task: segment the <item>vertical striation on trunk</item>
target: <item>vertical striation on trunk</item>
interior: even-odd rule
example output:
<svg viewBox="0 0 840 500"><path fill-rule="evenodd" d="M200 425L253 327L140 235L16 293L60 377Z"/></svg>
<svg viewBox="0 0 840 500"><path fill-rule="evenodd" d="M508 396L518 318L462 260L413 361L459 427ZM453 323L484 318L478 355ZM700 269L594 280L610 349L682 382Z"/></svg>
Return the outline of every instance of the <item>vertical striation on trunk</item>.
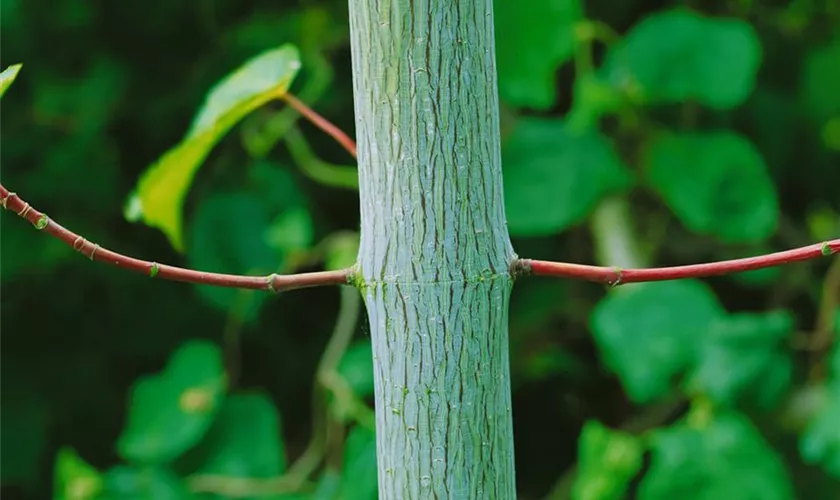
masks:
<svg viewBox="0 0 840 500"><path fill-rule="evenodd" d="M349 0L359 167L362 228L357 277L369 314L374 355L380 499L386 500L423 498L456 499L514 499L515 491L508 344L508 304L513 281L509 268L514 256L505 221L500 156L492 0Z"/></svg>

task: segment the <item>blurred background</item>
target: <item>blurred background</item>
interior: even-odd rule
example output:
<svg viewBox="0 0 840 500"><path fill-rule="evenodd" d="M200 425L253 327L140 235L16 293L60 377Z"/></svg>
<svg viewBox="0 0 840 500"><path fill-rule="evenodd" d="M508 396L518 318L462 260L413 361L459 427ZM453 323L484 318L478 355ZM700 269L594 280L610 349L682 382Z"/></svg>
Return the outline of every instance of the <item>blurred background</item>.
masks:
<svg viewBox="0 0 840 500"><path fill-rule="evenodd" d="M495 0L506 206L515 248L522 257L626 267L704 262L782 250L840 236L840 8L835 0L724 1ZM371 446L372 377L368 326L357 299L328 287L273 296L157 281L86 260L8 212L0 217L2 492L3 498L375 498L375 460ZM0 0L0 67L23 62L23 69L2 99L2 183L37 208L101 246L141 258L210 271L251 274L316 270L353 260L359 221L353 159L328 137L276 101L250 114L214 148L191 184L184 209L186 253L178 253L158 229L126 221L123 207L142 173L182 138L212 85L249 59L289 42L300 49L302 67L290 90L353 137L354 129L347 0L89 2ZM510 337L519 498L836 498L840 487L840 354L831 341L840 331L840 259L829 258L735 276L610 290L580 281L529 279L517 283L512 301ZM344 379L313 408L314 380L328 341L351 339L328 363ZM181 390L218 379L224 365L228 382L196 395ZM325 445L304 455L313 435L323 431ZM199 409L185 421L178 409ZM237 484L235 477L264 478Z"/></svg>

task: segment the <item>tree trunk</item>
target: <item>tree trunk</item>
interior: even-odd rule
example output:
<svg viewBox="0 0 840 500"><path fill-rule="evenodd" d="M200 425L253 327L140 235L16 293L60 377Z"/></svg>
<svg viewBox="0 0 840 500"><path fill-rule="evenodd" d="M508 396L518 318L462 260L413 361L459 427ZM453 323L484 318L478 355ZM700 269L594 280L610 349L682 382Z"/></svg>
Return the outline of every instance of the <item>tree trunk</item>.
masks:
<svg viewBox="0 0 840 500"><path fill-rule="evenodd" d="M509 269L514 256L505 222L500 157L492 0L350 0L350 12L361 204L361 241L357 277L369 315L374 354L379 492L382 500L425 498L514 499L515 491L508 344L508 308L513 279Z"/></svg>

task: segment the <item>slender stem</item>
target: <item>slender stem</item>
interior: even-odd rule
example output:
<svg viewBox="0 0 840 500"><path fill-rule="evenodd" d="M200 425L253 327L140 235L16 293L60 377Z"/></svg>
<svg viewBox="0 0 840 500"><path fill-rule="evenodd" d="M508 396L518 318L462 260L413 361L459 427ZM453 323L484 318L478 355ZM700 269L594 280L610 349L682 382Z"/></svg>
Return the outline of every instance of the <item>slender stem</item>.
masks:
<svg viewBox="0 0 840 500"><path fill-rule="evenodd" d="M181 268L126 256L100 246L65 228L34 208L0 183L0 203L4 209L11 210L34 225L38 230L42 230L62 241L75 250L93 261L104 262L128 270L167 280L225 287L270 291L275 293L309 287L349 284L354 271L350 269L284 275L274 274L266 276L248 276L212 273Z"/></svg>
<svg viewBox="0 0 840 500"><path fill-rule="evenodd" d="M282 97L287 103L316 126L332 137L351 154L355 159L356 155L356 144L346 133L314 111L294 96L291 94L287 93Z"/></svg>
<svg viewBox="0 0 840 500"><path fill-rule="evenodd" d="M296 126L292 125L286 133L285 140L292 157L303 173L312 179L322 184L340 188L358 190L358 172L356 168L336 165L326 162L317 157L307 143L303 135Z"/></svg>
<svg viewBox="0 0 840 500"><path fill-rule="evenodd" d="M347 288L342 290L339 310L333 332L317 367L312 397L313 409L313 429L309 444L306 449L289 470L288 476L292 482L299 483L303 482L318 468L324 457L331 424L323 390L331 388L325 383L331 373L335 372L351 340L357 326L361 303L361 297L357 290Z"/></svg>
<svg viewBox="0 0 840 500"><path fill-rule="evenodd" d="M716 276L765 268L832 255L840 252L840 238L795 249L754 257L692 265L639 269L624 269L617 267L606 267L526 259L521 259L515 262L513 266L515 272L520 275L550 276L571 278L603 283L614 286L623 284Z"/></svg>

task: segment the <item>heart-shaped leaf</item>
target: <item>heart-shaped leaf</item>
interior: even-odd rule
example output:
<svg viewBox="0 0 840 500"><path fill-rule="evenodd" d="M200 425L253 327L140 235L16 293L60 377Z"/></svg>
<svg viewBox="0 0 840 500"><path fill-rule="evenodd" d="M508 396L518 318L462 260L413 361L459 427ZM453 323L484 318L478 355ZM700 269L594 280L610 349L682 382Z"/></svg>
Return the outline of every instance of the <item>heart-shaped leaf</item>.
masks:
<svg viewBox="0 0 840 500"><path fill-rule="evenodd" d="M299 51L293 45L285 45L255 57L220 82L210 91L204 104L197 114L187 135L178 145L171 149L144 173L126 206L125 215L129 220L142 220L145 224L161 229L176 249L183 250L182 217L183 204L187 191L198 168L215 144L235 125L249 113L268 102L281 96L287 91L300 67Z"/></svg>
<svg viewBox="0 0 840 500"><path fill-rule="evenodd" d="M170 462L198 443L210 427L218 411L227 383L220 350L216 345L205 341L188 341L173 354L164 370L158 374L140 378L133 387L126 425L117 443L118 452L125 459L136 463L149 464Z"/></svg>

